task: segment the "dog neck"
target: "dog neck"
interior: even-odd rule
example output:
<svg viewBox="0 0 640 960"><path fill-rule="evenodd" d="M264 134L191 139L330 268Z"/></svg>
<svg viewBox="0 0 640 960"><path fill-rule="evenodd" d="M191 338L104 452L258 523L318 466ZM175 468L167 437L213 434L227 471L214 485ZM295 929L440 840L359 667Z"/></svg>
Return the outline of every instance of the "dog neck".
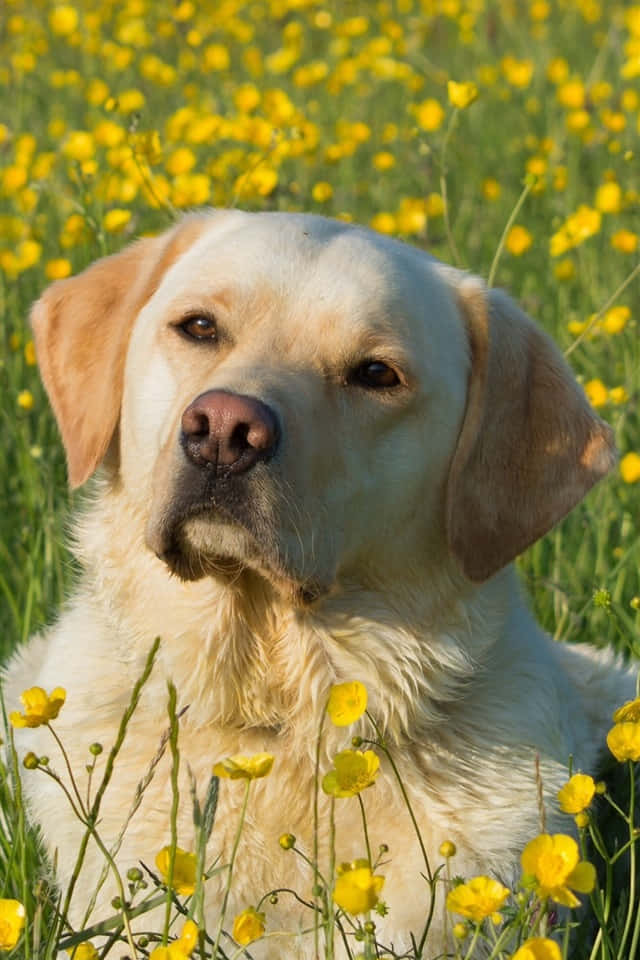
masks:
<svg viewBox="0 0 640 960"><path fill-rule="evenodd" d="M109 597L109 610L95 609L96 619L103 624L110 651L131 665L132 682L156 635L162 639L158 663L175 684L182 704L190 704L188 715L201 724L281 730L313 743L331 684L358 679L368 688L372 711L385 734L393 740L428 737L428 727L445 721L452 705L462 699L473 674L476 681L505 627L513 575L508 569L481 588L467 584L463 590L459 578L443 567L439 576L416 573L398 583L371 572L365 582L342 576L328 596L308 608L294 605L266 579L247 569L225 582L212 577L185 583L172 576L163 563L144 547L143 519L131 510L127 527L122 522L122 502L98 483L96 500L76 524L75 552L85 572L81 588L88 604L96 608L100 597ZM123 538L114 540L113 530L125 530Z"/></svg>

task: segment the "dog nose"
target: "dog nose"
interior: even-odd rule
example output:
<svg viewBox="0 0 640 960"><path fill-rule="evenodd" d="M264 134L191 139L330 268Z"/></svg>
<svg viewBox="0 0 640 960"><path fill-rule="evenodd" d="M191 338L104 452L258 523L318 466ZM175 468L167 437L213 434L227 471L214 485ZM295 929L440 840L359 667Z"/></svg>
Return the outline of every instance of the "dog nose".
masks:
<svg viewBox="0 0 640 960"><path fill-rule="evenodd" d="M220 390L209 390L196 398L183 412L181 423L182 429L181 441L187 457L194 463L201 466L212 466L221 474L238 474L248 471L260 460L265 460L273 456L277 447L280 432L276 415L272 409L256 398Z"/></svg>

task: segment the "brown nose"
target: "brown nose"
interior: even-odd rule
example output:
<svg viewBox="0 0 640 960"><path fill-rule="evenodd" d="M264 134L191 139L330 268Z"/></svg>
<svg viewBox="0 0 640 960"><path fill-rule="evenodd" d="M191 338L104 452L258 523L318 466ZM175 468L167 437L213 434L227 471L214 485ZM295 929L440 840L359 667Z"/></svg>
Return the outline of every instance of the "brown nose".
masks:
<svg viewBox="0 0 640 960"><path fill-rule="evenodd" d="M188 458L194 463L201 466L211 466L221 475L242 473L252 468L257 461L267 459L275 453L280 433L276 413L258 399L221 390L209 390L196 398L185 410L182 416L182 444Z"/></svg>

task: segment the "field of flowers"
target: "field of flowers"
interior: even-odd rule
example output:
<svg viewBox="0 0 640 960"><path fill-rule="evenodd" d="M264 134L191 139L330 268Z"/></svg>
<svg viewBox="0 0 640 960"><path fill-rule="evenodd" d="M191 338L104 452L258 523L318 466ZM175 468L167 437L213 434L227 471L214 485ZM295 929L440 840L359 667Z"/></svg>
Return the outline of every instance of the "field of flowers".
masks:
<svg viewBox="0 0 640 960"><path fill-rule="evenodd" d="M640 335L640 6L606 0L282 0L73 0L4 0L0 21L0 409L3 433L0 460L0 659L54 614L75 574L63 540L72 497L67 493L63 453L38 375L28 320L29 306L49 281L67 276L135 237L163 229L184 210L203 205L314 212L364 224L422 247L509 290L565 350L593 405L612 424L620 451L619 468L566 520L518 562L537 617L560 641L608 643L626 654L640 656ZM36 847L31 839L21 848L20 863L5 841L0 842L0 897L15 897L39 871ZM3 931L18 929L19 920L0 911L0 951ZM554 960L556 953L534 949L517 960ZM193 931L186 929L178 960L194 947ZM375 957L372 937L363 934L364 954ZM0 800L13 791L5 772ZM459 956L474 956L463 937ZM40 955L32 937L26 955Z"/></svg>

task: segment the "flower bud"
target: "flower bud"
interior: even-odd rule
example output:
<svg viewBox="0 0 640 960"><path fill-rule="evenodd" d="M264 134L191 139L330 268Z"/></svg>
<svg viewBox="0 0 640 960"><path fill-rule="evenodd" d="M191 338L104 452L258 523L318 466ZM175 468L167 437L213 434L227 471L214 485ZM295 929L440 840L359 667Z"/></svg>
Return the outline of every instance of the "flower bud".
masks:
<svg viewBox="0 0 640 960"><path fill-rule="evenodd" d="M456 845L451 841L447 840L440 845L439 850L440 855L446 859L453 857L457 851Z"/></svg>
<svg viewBox="0 0 640 960"><path fill-rule="evenodd" d="M285 833L280 836L279 841L280 846L285 850L289 850L294 848L296 842L296 838L293 834L289 833Z"/></svg>
<svg viewBox="0 0 640 960"><path fill-rule="evenodd" d="M366 934L374 934L376 929L375 921L369 920L364 923L363 928Z"/></svg>
<svg viewBox="0 0 640 960"><path fill-rule="evenodd" d="M278 903L279 899L277 893L272 893L269 898L269 902L274 905Z"/></svg>
<svg viewBox="0 0 640 960"><path fill-rule="evenodd" d="M364 739L360 736L353 736L351 740L352 746L355 748L359 748L362 744Z"/></svg>
<svg viewBox="0 0 640 960"><path fill-rule="evenodd" d="M89 747L89 751L92 755L96 757L100 755L103 751L103 745L97 742L93 742Z"/></svg>
<svg viewBox="0 0 640 960"><path fill-rule="evenodd" d="M39 762L38 758L35 753L29 751L25 756L23 760L23 766L27 769L31 770L35 769L39 766Z"/></svg>
<svg viewBox="0 0 640 960"><path fill-rule="evenodd" d="M141 870L136 867L131 867L127 872L127 878L132 882L138 882L142 879L143 875Z"/></svg>

